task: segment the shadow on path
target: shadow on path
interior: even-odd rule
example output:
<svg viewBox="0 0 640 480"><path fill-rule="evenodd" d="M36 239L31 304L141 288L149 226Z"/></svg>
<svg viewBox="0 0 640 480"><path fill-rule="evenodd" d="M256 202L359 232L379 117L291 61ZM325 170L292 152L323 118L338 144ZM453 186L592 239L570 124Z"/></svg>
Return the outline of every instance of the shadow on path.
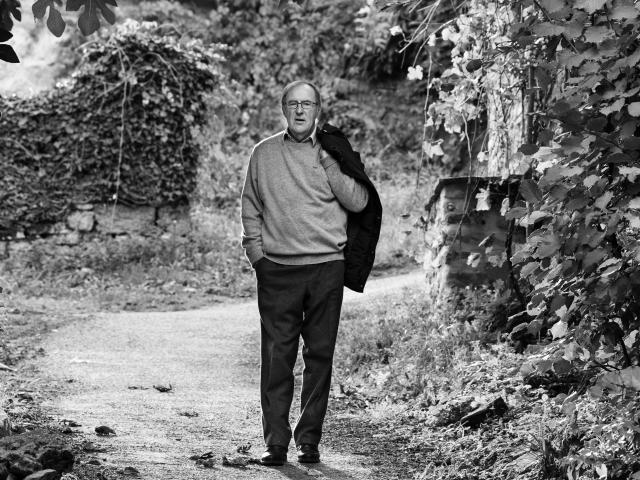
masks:
<svg viewBox="0 0 640 480"><path fill-rule="evenodd" d="M308 466L304 466L296 462L290 462L285 465L277 468L283 477L295 480L309 479L315 477L333 480L357 480L357 479L345 471L331 467L322 463L316 464L309 464ZM316 475L313 475L313 471L320 472Z"/></svg>

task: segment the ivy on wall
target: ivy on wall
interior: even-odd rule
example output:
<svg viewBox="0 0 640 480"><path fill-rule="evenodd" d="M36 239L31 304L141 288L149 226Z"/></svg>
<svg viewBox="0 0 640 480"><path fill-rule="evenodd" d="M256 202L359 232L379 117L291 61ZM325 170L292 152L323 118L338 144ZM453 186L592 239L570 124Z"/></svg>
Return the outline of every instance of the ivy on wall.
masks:
<svg viewBox="0 0 640 480"><path fill-rule="evenodd" d="M220 68L223 58L214 47L207 47L195 40L183 45L176 36L160 33L154 23L127 22L106 38L84 46L82 66L68 81L43 95L27 99L0 97L1 120L0 157L0 234L10 237L17 232L37 233L38 225L55 223L64 217L74 204L90 202L157 205L183 203L194 188L199 146L192 136L192 127L206 122L212 95L226 102L224 78Z"/></svg>

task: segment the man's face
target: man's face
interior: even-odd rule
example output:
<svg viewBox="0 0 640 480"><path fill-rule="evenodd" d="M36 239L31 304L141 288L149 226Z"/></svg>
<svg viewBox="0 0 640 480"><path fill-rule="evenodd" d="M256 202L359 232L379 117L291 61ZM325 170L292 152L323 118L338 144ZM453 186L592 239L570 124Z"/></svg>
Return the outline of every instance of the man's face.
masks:
<svg viewBox="0 0 640 480"><path fill-rule="evenodd" d="M283 112L286 118L289 130L292 136L299 141L310 135L315 125L319 112L319 108L316 102L316 98L314 90L309 85L301 84L289 91L283 107ZM306 110L298 103L295 108L288 107L288 103L293 101L302 102L314 102L310 109Z"/></svg>

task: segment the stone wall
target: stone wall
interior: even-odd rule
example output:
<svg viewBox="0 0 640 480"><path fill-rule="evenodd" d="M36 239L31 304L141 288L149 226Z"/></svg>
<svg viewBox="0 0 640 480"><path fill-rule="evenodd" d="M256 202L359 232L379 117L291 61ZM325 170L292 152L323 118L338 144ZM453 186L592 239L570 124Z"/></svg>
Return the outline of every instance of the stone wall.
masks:
<svg viewBox="0 0 640 480"><path fill-rule="evenodd" d="M167 205L158 207L148 206L129 207L121 205L89 204L76 204L74 209L64 221L53 225L39 225L26 232L20 232L13 238L0 239L0 258L7 258L13 253L27 249L33 239L45 238L56 245L65 246L78 246L88 237L102 236L107 237L150 237L169 238L173 236L185 236L191 231L191 225L188 205L174 206Z"/></svg>
<svg viewBox="0 0 640 480"><path fill-rule="evenodd" d="M427 206L429 214L425 237L426 249L424 264L428 279L437 290L447 287L459 287L489 285L500 278L506 282L508 275L505 248L508 226L500 211L503 200L517 191L517 185L513 179L500 183L500 179L483 177L447 178L440 180ZM475 196L485 189L490 191L488 199L489 209L477 209L479 200ZM522 232L517 231L514 241L521 241ZM487 248L491 249L487 255Z"/></svg>

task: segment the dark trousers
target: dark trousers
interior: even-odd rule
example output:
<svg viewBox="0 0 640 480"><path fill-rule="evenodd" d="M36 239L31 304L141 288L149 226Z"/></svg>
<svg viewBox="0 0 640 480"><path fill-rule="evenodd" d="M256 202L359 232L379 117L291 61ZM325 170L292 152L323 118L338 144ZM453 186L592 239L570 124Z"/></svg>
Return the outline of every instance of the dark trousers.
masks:
<svg viewBox="0 0 640 480"><path fill-rule="evenodd" d="M300 415L293 434L296 445L308 443L317 445L320 441L329 395L333 358L343 295L344 271L344 260L308 265L281 265L264 258L256 266L258 289L258 303L261 319L261 397L263 432L266 445L277 445L288 446L292 435L289 417L294 388L293 368L296 360L300 335L303 340L302 352L304 364Z"/></svg>

